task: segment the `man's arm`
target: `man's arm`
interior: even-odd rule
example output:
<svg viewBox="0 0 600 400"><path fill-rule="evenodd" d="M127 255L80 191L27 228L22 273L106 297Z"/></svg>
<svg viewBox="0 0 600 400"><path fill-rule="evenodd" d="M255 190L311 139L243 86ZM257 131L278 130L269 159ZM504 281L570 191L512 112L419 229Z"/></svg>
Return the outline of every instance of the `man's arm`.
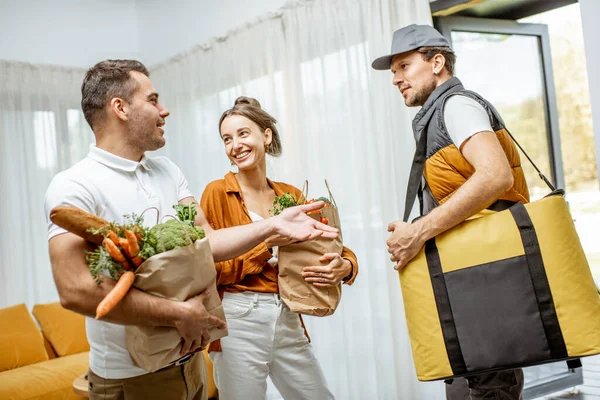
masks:
<svg viewBox="0 0 600 400"><path fill-rule="evenodd" d="M67 233L53 237L49 242L50 259L54 278L63 307L91 317L95 316L96 307L117 282L105 276L101 285L96 284L91 275L85 259L84 249L92 250L86 244L85 240L71 233ZM113 323L124 324L166 326L175 326L175 321L184 318L184 310L174 302L146 294L136 289L132 288L122 301L108 314L106 320Z"/></svg>
<svg viewBox="0 0 600 400"><path fill-rule="evenodd" d="M451 198L422 218L411 224L407 224L400 221L393 222L388 227L388 231L393 232L387 242L392 261L397 263L395 269L401 269L420 251L426 241L452 228L492 204L513 185L513 178L511 169L505 154L495 134L489 131L476 133L463 144L461 149L464 156L475 169L473 174L454 194Z"/></svg>
<svg viewBox="0 0 600 400"><path fill-rule="evenodd" d="M338 233L337 229L321 223L307 216L305 212L321 209L324 205L324 201L285 209L280 215L249 224L224 229L214 230L207 221L203 211L198 205L193 197L188 197L179 201L180 204L187 205L191 203L195 203L197 212L195 224L203 227L210 243L215 262L231 259L245 253L273 235L277 235L297 241L303 241L319 237L336 238Z"/></svg>
<svg viewBox="0 0 600 400"><path fill-rule="evenodd" d="M474 168L475 172L456 192L451 198L417 222L425 241L438 235L450 229L489 206L508 190L512 187L514 178L506 156L495 134L489 131L478 133L462 145L462 152L464 156Z"/></svg>
<svg viewBox="0 0 600 400"><path fill-rule="evenodd" d="M185 341L183 354L206 343L208 339L208 328L212 326L222 328L226 326L225 322L207 313L202 303L208 297L206 292L185 302L178 302L150 295L131 287L128 293L103 320L124 325L159 326L168 326L177 328ZM91 275L85 258L84 249L88 248L85 240L71 233L65 233L52 237L49 242L49 251L53 275L62 306L76 312L93 317L97 306L111 289L115 286L116 282L106 276L101 285L96 284Z"/></svg>

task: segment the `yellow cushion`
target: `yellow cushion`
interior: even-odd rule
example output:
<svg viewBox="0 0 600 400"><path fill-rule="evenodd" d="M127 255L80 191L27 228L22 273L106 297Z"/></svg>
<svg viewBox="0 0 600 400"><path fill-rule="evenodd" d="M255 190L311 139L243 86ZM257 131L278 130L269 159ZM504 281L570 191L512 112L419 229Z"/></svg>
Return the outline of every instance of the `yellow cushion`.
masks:
<svg viewBox="0 0 600 400"><path fill-rule="evenodd" d="M89 351L90 348L87 340L85 328L85 317L81 315L63 308L58 302L55 303L34 305L32 312L40 325L44 335L48 340L59 357Z"/></svg>
<svg viewBox="0 0 600 400"><path fill-rule="evenodd" d="M218 391L215 384L214 379L213 365L208 356L208 348L202 351L204 356L206 364L207 369L208 381L208 399L217 398Z"/></svg>
<svg viewBox="0 0 600 400"><path fill-rule="evenodd" d="M76 395L73 390L73 381L88 371L89 353L85 352L69 356L57 358L25 367L0 373L0 399L23 400L68 400L83 399Z"/></svg>
<svg viewBox="0 0 600 400"><path fill-rule="evenodd" d="M24 304L20 304L12 307L5 308L0 310L0 350L0 372L28 365L49 359L45 349L42 335L30 314Z"/></svg>
<svg viewBox="0 0 600 400"><path fill-rule="evenodd" d="M47 338L44 337L44 345L49 359L53 359L57 357L56 353L47 339Z"/></svg>

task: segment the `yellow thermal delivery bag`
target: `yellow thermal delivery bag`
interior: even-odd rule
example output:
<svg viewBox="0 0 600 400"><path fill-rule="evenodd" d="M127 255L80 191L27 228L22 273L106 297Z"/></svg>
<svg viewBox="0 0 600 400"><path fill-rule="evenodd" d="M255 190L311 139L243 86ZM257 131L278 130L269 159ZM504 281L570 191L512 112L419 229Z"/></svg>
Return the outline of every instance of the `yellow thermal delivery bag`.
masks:
<svg viewBox="0 0 600 400"><path fill-rule="evenodd" d="M527 204L518 203L505 210L469 220L427 242L424 249L399 273L414 362L419 380L424 381L472 375L478 373L572 359L600 353L600 299L562 191L556 191L543 199Z"/></svg>

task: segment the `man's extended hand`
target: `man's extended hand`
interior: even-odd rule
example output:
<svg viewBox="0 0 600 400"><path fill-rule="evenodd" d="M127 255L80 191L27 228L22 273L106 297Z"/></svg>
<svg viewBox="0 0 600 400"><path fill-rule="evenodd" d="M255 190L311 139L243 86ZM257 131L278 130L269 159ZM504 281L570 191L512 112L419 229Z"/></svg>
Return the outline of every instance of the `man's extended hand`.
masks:
<svg viewBox="0 0 600 400"><path fill-rule="evenodd" d="M276 234L271 236L265 240L265 244L270 248L276 247L281 247L289 245L297 242L296 240Z"/></svg>
<svg viewBox="0 0 600 400"><path fill-rule="evenodd" d="M423 247L426 241L421 237L418 223L409 224L401 221L396 221L388 224L388 232L392 232L386 243L388 247L388 251L391 255L390 260L396 263L394 269L399 270L405 267L409 261L415 257Z"/></svg>
<svg viewBox="0 0 600 400"><path fill-rule="evenodd" d="M198 349L203 349L208 345L210 337L209 328L223 329L227 327L226 323L217 317L208 313L204 305L211 293L208 289L198 295L189 299L181 304L186 310L185 314L186 316L175 324L183 340L182 348L179 355L183 356Z"/></svg>
<svg viewBox="0 0 600 400"><path fill-rule="evenodd" d="M322 223L306 215L307 212L323 208L325 204L322 200L309 204L288 208L276 217L272 218L273 226L276 234L288 238L293 241L303 241L313 239L319 237L330 238L332 239L337 238L339 230L335 228Z"/></svg>

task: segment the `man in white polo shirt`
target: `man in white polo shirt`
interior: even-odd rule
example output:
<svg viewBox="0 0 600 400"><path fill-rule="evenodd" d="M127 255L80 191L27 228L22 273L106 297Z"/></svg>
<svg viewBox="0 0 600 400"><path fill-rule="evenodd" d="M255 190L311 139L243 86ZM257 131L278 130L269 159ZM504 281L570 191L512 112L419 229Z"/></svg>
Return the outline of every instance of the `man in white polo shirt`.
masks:
<svg viewBox="0 0 600 400"><path fill-rule="evenodd" d="M165 146L163 125L169 112L159 101L144 65L134 60L107 60L97 64L87 72L82 85L82 110L96 137L96 141L86 158L54 178L46 193L45 210L49 225L49 249L54 278L62 306L87 316L86 327L90 350L89 392L91 399L206 399L206 371L202 355L185 355L207 345L209 327L225 328L225 322L207 313L203 303L208 293L203 293L184 302L178 302L156 297L134 289L102 320L92 318L99 303L117 282L106 278L100 286L91 277L84 253L86 242L49 221L50 209L60 205L71 205L111 221L122 221L124 214L139 214L151 207L158 209L159 215L173 214L173 204L196 203L185 178L177 166L164 157L148 158L145 153ZM318 204L292 208L274 218L243 226L215 231L208 224L199 206L197 224L203 226L208 236L215 261L232 258L253 248L273 234L300 240L321 236L336 237L337 231L306 216L305 212L322 207ZM184 344L181 362L152 373L135 366L127 350L125 342L125 325L174 326L180 333ZM150 211L144 214L145 226L156 224L156 212Z"/></svg>

